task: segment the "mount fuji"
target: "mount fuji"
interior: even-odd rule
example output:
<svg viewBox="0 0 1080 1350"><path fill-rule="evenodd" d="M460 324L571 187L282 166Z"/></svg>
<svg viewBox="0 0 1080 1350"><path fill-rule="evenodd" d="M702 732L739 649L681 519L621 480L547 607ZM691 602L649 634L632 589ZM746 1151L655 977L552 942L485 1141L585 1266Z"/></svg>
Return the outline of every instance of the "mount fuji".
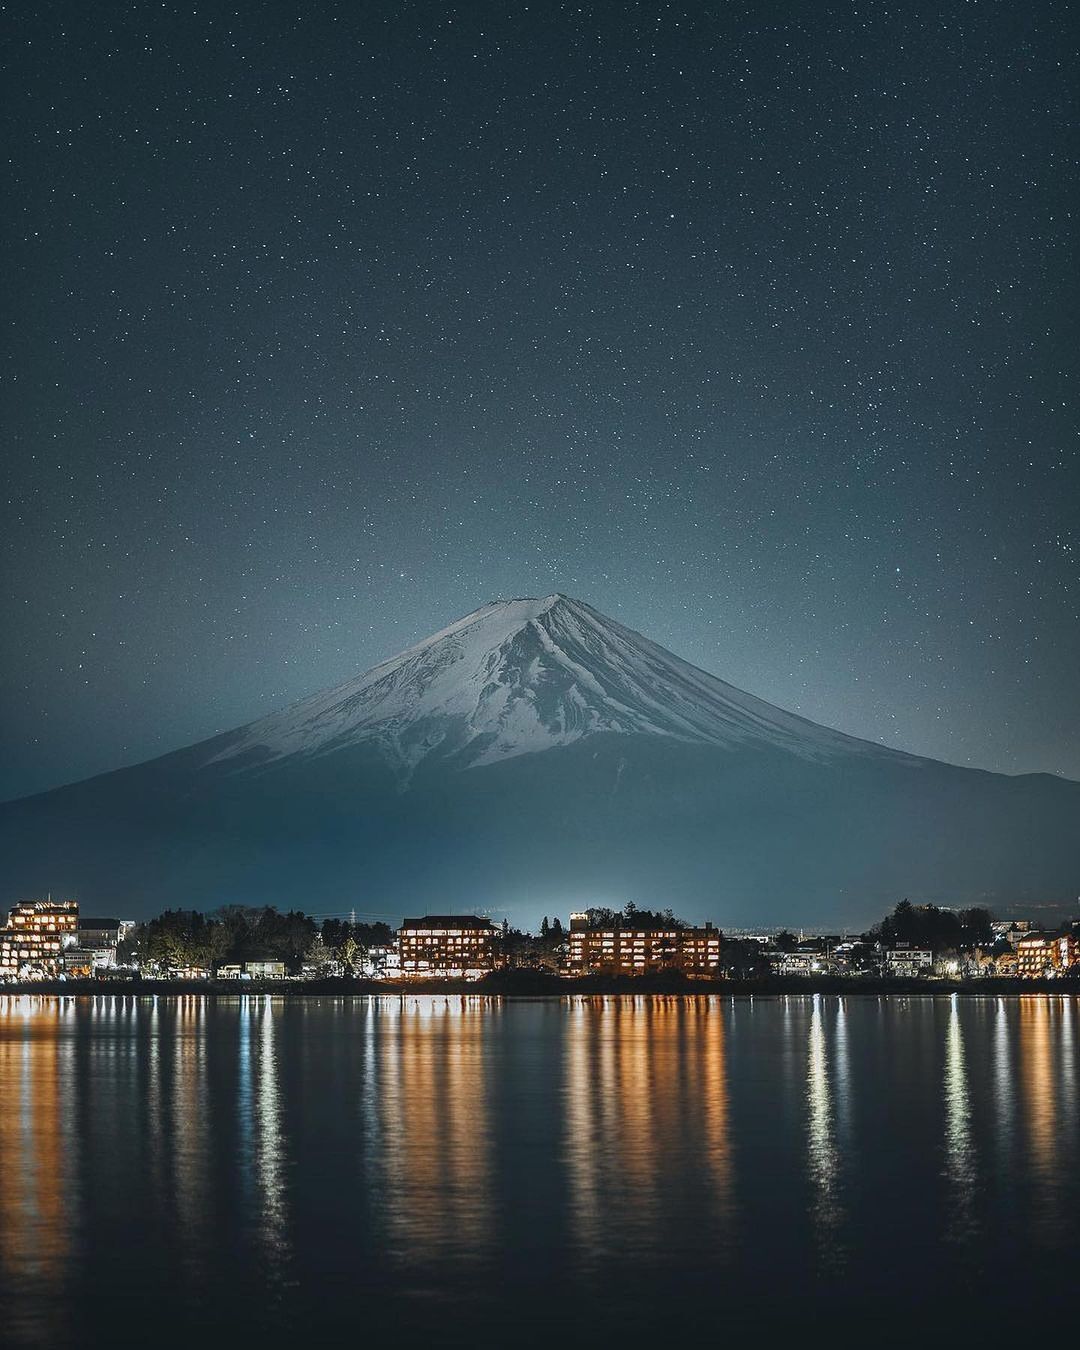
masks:
<svg viewBox="0 0 1080 1350"><path fill-rule="evenodd" d="M238 729L152 761L0 806L1 903L43 892L74 895L88 907L141 916L176 906L210 909L232 902L395 917L414 910L480 909L521 923L595 903L661 905L726 924L865 924L905 895L950 904L1065 906L1080 885L1080 784L1046 775L1007 776L952 766L853 738L788 713L709 675L580 601L552 596L490 603L358 678Z"/></svg>
<svg viewBox="0 0 1080 1350"><path fill-rule="evenodd" d="M701 671L579 601L552 594L544 598L492 602L358 678L246 727L214 756L214 763L242 759L269 763L295 755L323 755L348 746L372 745L406 782L425 760L440 759L463 769L575 743L599 733L661 737L728 748L758 742L811 758L877 752L877 748L786 713Z"/></svg>

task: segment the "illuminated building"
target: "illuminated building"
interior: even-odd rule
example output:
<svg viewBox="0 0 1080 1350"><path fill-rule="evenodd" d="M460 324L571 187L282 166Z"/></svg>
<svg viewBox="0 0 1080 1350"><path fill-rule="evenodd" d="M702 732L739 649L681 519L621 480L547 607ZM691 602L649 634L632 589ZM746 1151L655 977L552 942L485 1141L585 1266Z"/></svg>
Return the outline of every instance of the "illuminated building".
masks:
<svg viewBox="0 0 1080 1350"><path fill-rule="evenodd" d="M244 972L249 978L258 979L286 979L286 967L284 961L268 959L264 959L245 962Z"/></svg>
<svg viewBox="0 0 1080 1350"><path fill-rule="evenodd" d="M115 963L115 952L100 951L79 946L65 946L61 953L62 972L70 978L91 978L96 970L105 968Z"/></svg>
<svg viewBox="0 0 1080 1350"><path fill-rule="evenodd" d="M908 978L930 973L934 959L932 950L925 948L917 948L907 945L900 945L885 952L884 964L886 973L891 976Z"/></svg>
<svg viewBox="0 0 1080 1350"><path fill-rule="evenodd" d="M104 917L81 917L78 926L78 945L83 948L96 951L113 950L124 940L135 926L135 921Z"/></svg>
<svg viewBox="0 0 1080 1350"><path fill-rule="evenodd" d="M286 969L284 961L274 960L254 960L241 963L231 963L219 965L217 969L217 978L242 980L261 979L271 979L282 980L286 978Z"/></svg>
<svg viewBox="0 0 1080 1350"><path fill-rule="evenodd" d="M1017 974L1023 978L1042 978L1052 973L1053 963L1053 940L1050 935L1043 933L1030 933L1020 938L1017 944Z"/></svg>
<svg viewBox="0 0 1080 1350"><path fill-rule="evenodd" d="M1022 937L1032 930L1032 923L1027 920L1012 919L1008 920L995 921L991 922L991 930L995 939L1004 939L1014 948Z"/></svg>
<svg viewBox="0 0 1080 1350"><path fill-rule="evenodd" d="M119 945L135 927L135 921L111 918L79 916L76 933L71 945L65 942L62 952L62 971L67 977L87 979L113 970L116 966Z"/></svg>
<svg viewBox="0 0 1080 1350"><path fill-rule="evenodd" d="M782 976L810 976L824 974L837 974L839 968L837 962L826 953L815 951L798 951L791 952L782 952L776 960L776 972Z"/></svg>
<svg viewBox="0 0 1080 1350"><path fill-rule="evenodd" d="M177 966L169 966L166 973L166 978L178 981L186 981L209 980L212 973L210 967L199 965L181 965Z"/></svg>
<svg viewBox="0 0 1080 1350"><path fill-rule="evenodd" d="M1075 931L1057 934L1041 933L1026 933L1017 944L1017 974L1023 978L1040 978L1056 976L1069 970L1080 962L1080 946Z"/></svg>
<svg viewBox="0 0 1080 1350"><path fill-rule="evenodd" d="M363 978L383 980L392 980L400 977L400 961L399 950L397 946L374 945L361 952L355 963L356 972Z"/></svg>
<svg viewBox="0 0 1080 1350"><path fill-rule="evenodd" d="M449 978L478 979L493 969L496 930L488 919L474 916L450 916L429 915L415 919L405 920L398 932L401 978L406 979Z"/></svg>
<svg viewBox="0 0 1080 1350"><path fill-rule="evenodd" d="M702 928L667 927L654 929L616 928L592 928L586 914L571 914L570 919L567 972L572 975L599 973L636 975L659 970L677 970L691 977L705 978L716 977L719 971L721 941L720 932L709 923Z"/></svg>
<svg viewBox="0 0 1080 1350"><path fill-rule="evenodd" d="M63 949L75 944L78 921L78 904L73 901L47 900L19 902L9 913L6 926L0 932L0 978L7 980L53 978L62 973L64 968Z"/></svg>
<svg viewBox="0 0 1080 1350"><path fill-rule="evenodd" d="M110 918L79 916L75 945L65 947L62 954L64 972L71 978L90 978L98 971L104 971L116 966L118 945L134 927L134 921L126 921Z"/></svg>

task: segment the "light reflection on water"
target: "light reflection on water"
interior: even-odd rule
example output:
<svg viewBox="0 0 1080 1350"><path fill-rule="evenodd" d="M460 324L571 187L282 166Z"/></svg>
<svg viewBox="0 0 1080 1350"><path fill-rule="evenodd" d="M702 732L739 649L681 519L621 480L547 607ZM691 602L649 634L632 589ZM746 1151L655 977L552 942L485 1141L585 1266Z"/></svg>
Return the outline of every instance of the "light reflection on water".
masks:
<svg viewBox="0 0 1080 1350"><path fill-rule="evenodd" d="M1031 1193L1030 1231L1039 1247L1053 1250L1075 1230L1075 1209L1060 1185L1061 1173L1068 1167L1075 1171L1077 1122L1075 1089L1077 1062L1071 1031L1074 999L1026 996L1019 1000L1017 1047L1021 1101L1022 1135L1026 1152L1026 1172Z"/></svg>
<svg viewBox="0 0 1080 1350"><path fill-rule="evenodd" d="M732 1238L733 1162L728 1115L729 1088L725 1052L725 1015L722 1000L613 997L570 1001L566 1014L564 1143L576 1268L585 1273L600 1269L606 1261L632 1253L660 1264L686 1240L678 1222L683 1209L673 1202L673 1189L687 1178L702 1211L694 1216L698 1234L708 1240L713 1259L721 1262Z"/></svg>
<svg viewBox="0 0 1080 1350"><path fill-rule="evenodd" d="M958 995L953 995L950 1001L944 1079L944 1089L946 1109L946 1133L945 1146L946 1170L950 1185L950 1216L948 1232L952 1241L969 1241L976 1229L972 1203L978 1178L977 1160L971 1134L971 1109Z"/></svg>
<svg viewBox="0 0 1080 1350"><path fill-rule="evenodd" d="M1000 1172L1007 1174L1011 1168L1015 1150L1016 1110L1015 1067L1012 1059L1010 1000L1002 997L995 1000L993 1043L993 1095L996 1106L996 1131L997 1165Z"/></svg>
<svg viewBox="0 0 1080 1350"><path fill-rule="evenodd" d="M190 1341L209 1316L217 1335L283 1341L357 1326L408 1343L505 1344L508 1322L518 1342L557 1335L561 1326L632 1340L637 1330L699 1326L722 1299L727 1319L754 1327L832 1298L881 1298L907 1283L947 1322L954 1272L964 1268L966 1328L984 1288L996 1308L1031 1281L1065 1288L1080 1235L1077 1126L1077 1008L1072 997L966 999L605 997L526 1001L454 997L296 1000L247 995L225 1000L0 997L0 1340L19 1346L139 1342Z"/></svg>
<svg viewBox="0 0 1080 1350"><path fill-rule="evenodd" d="M495 1235L489 1166L491 1140L488 1132L484 1034L486 1019L462 1000L412 999L368 1005L364 1014L373 1021L374 1060L371 1066L378 1145L374 1184L385 1226L387 1252L396 1264L426 1267L444 1258L456 1264L481 1264Z"/></svg>
<svg viewBox="0 0 1080 1350"><path fill-rule="evenodd" d="M814 1196L812 1211L818 1257L834 1267L841 1265L843 1253L838 1234L843 1217L843 1210L839 1194L839 1153L835 1134L833 1093L829 1075L828 1050L822 997L814 994L808 1041L807 1091L808 1115L808 1142L807 1169Z"/></svg>
<svg viewBox="0 0 1080 1350"><path fill-rule="evenodd" d="M0 1003L0 1262L6 1279L18 1285L42 1311L40 1326L49 1335L59 1337L65 1333L64 1280L72 1232L78 1225L77 1202L68 1173L72 1102L64 1090L68 1057L59 1027L68 1010L58 1003L17 997ZM10 1328L17 1335L27 1329L27 1319L16 1310Z"/></svg>
<svg viewBox="0 0 1080 1350"><path fill-rule="evenodd" d="M177 1032L172 1049L172 1085L171 1108L167 1129L158 1131L157 1142L163 1162L171 1161L171 1180L179 1226L183 1241L183 1262L193 1281L198 1281L204 1273L210 1178L208 1174L209 1146L207 1131L206 1045L204 1032L205 1002L197 997L185 997L176 1001ZM156 1062L160 1091L160 1062L159 1058Z"/></svg>
<svg viewBox="0 0 1080 1350"><path fill-rule="evenodd" d="M281 1130L277 1059L275 1051L275 1023L282 1011L282 1000L244 998L241 1009L241 1022L245 1029L245 1052L255 1073L255 1088L248 1101L248 1111L244 1124L250 1140L249 1148L255 1188L255 1229L269 1272L268 1284L277 1293L284 1282L289 1250L287 1198L284 1181L285 1153Z"/></svg>

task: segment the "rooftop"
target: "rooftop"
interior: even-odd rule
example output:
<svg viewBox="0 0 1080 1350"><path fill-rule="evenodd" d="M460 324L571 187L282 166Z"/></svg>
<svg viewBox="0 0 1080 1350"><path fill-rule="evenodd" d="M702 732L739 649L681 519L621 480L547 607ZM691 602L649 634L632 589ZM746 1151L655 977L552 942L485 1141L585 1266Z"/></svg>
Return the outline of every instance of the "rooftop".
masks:
<svg viewBox="0 0 1080 1350"><path fill-rule="evenodd" d="M419 918L405 919L402 924L402 929L488 929L492 927L491 920L485 917L456 915L426 915Z"/></svg>

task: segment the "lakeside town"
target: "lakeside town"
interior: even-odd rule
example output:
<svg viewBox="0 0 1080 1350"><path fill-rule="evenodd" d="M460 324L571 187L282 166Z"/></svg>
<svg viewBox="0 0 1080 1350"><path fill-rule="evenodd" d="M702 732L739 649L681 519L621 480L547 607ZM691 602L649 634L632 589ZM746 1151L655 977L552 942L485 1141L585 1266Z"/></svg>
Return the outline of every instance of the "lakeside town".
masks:
<svg viewBox="0 0 1080 1350"><path fill-rule="evenodd" d="M622 986L715 982L826 981L914 981L924 984L992 979L1080 981L1080 918L1048 930L1029 918L996 919L986 908L953 909L904 901L865 934L807 934L785 930L724 932L710 921L695 927L666 910L595 907L542 921L537 933L525 932L482 915L428 915L403 920L400 927L333 917L318 919L297 910L283 913L272 907L227 906L207 915L195 910L172 910L146 922L82 914L77 901L48 898L16 903L0 931L0 984L25 986L61 984L112 986L148 981L204 985L255 984L320 985L330 981L365 982L388 988L452 982L559 981L615 980Z"/></svg>

